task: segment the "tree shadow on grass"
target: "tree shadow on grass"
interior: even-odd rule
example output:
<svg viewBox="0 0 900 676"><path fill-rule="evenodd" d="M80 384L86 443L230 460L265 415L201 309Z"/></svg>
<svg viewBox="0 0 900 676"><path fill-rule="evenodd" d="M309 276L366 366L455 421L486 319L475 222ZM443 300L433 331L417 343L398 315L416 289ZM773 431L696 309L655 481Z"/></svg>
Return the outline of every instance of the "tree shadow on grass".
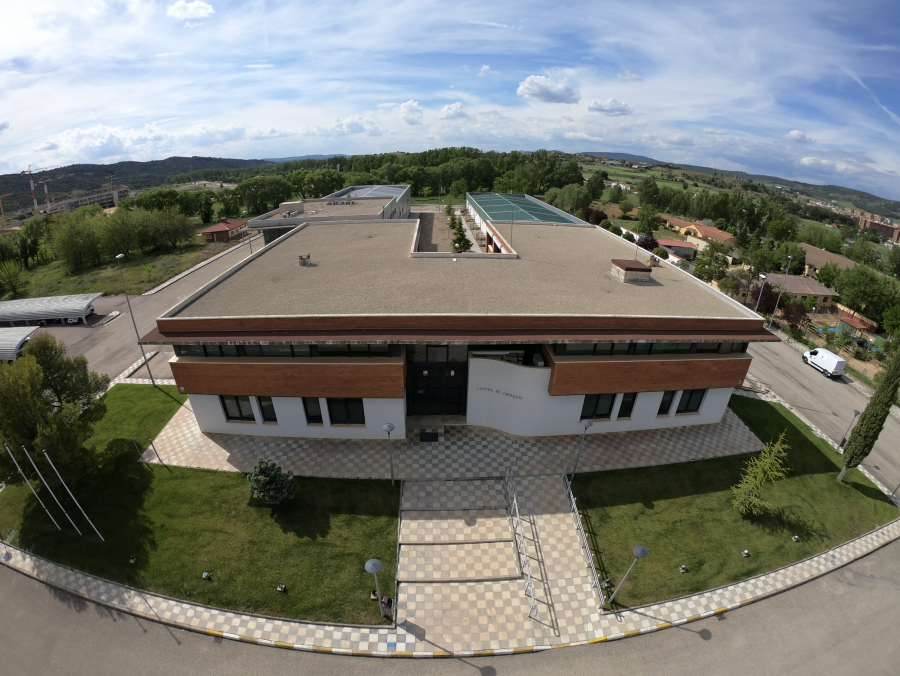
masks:
<svg viewBox="0 0 900 676"><path fill-rule="evenodd" d="M104 452L96 455L91 469L75 481L67 477L65 468L59 468L79 503L102 536L102 541L53 474L44 473L54 492L83 535L78 534L46 490L38 491L43 501L63 530L56 529L33 497L26 509L18 540L20 547L36 555L90 574L137 586L142 566L155 546L153 530L143 511L145 501L152 488L154 469L138 461L130 439L115 439L109 442ZM137 556L136 564L128 563L131 556Z"/></svg>
<svg viewBox="0 0 900 676"><path fill-rule="evenodd" d="M302 538L314 539L327 537L331 529L331 515L355 515L365 517L385 517L398 518L401 486L391 486L389 481L294 477L299 487L297 495L292 499L283 501L280 505L268 505L250 497L248 506L270 509L274 519L285 533L292 533Z"/></svg>
<svg viewBox="0 0 900 676"><path fill-rule="evenodd" d="M782 536L789 534L799 536L801 540L808 540L814 538L826 538L828 533L815 527L815 522L790 513L782 508L773 508L760 515L743 517L745 521L762 530L769 535Z"/></svg>

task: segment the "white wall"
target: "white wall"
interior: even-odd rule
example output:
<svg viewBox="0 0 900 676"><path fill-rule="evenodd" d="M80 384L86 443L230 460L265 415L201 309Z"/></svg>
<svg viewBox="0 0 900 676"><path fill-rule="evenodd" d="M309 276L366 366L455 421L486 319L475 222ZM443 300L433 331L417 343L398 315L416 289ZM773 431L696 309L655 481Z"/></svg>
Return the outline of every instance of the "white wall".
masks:
<svg viewBox="0 0 900 676"><path fill-rule="evenodd" d="M467 416L468 424L495 428L515 435L532 436L581 434L580 415L584 400L584 395L564 396L552 396L547 393L551 369L521 366L490 359L471 359L469 365ZM674 415L681 393L676 393L669 415L661 417L656 416L663 392L645 392L638 395L631 418L627 420L617 420L622 394L616 397L611 420L595 420L588 433L616 432L715 423L721 420L732 392L731 387L708 390L697 414Z"/></svg>
<svg viewBox="0 0 900 676"><path fill-rule="evenodd" d="M218 396L191 394L189 398L200 429L204 432L230 434L252 434L264 436L365 439L385 439L386 435L382 428L385 423L391 422L396 426L391 438L405 438L405 399L364 398L363 402L366 426L331 426L328 414L327 399L319 398L323 419L322 425L307 425L301 398L272 397L278 423L263 423L256 398L250 397L256 422L227 421Z"/></svg>

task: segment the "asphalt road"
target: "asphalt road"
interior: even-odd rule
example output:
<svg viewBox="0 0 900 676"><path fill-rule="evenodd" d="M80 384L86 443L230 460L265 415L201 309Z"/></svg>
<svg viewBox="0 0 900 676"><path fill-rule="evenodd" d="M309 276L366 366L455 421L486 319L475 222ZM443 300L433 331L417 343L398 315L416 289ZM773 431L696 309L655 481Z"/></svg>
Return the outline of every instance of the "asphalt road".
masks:
<svg viewBox="0 0 900 676"><path fill-rule="evenodd" d="M799 410L810 421L838 444L854 417L853 410L862 411L869 400L845 380L828 378L814 368L803 363L801 353L786 343L752 343L749 351L753 358L750 368L750 373L768 386L783 399ZM863 465L886 486L892 489L900 483L900 422L889 416L874 449Z"/></svg>
<svg viewBox="0 0 900 676"><path fill-rule="evenodd" d="M53 325L42 329L66 343L70 355L83 355L87 357L90 369L114 378L130 365L142 358L140 352L124 295L100 297L94 304L97 315L106 315L116 309L122 314L103 326L96 327L81 325ZM250 252L248 246L244 244L231 249L226 255L190 274L155 294L147 296L129 296L139 333L144 335L154 328L158 317L181 300L248 256ZM175 353L171 350L148 346L147 351L160 349L160 353L149 361L154 377L171 378L171 371L166 361ZM258 239L253 242L254 252L262 245L262 240ZM146 369L142 368L134 377L147 377Z"/></svg>
<svg viewBox="0 0 900 676"><path fill-rule="evenodd" d="M783 594L726 614L722 620L712 618L652 634L608 643L555 650L532 655L446 660L403 660L322 655L249 645L182 631L115 612L52 589L0 565L0 672L19 676L59 674L70 676L172 675L179 674L230 676L297 674L337 675L358 674L492 676L498 674L593 674L602 673L670 675L723 674L835 675L864 673L870 676L896 674L900 656L897 628L900 617L900 542L896 542L842 569Z"/></svg>

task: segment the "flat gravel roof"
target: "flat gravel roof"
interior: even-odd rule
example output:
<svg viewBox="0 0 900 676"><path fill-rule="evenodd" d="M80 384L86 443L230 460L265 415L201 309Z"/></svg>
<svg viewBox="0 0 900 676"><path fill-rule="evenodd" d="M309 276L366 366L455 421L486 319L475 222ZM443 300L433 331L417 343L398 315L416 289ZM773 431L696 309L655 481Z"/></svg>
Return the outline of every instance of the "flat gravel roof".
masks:
<svg viewBox="0 0 900 676"><path fill-rule="evenodd" d="M583 315L724 318L751 319L756 315L686 273L667 264L653 268L650 282L639 285L620 282L611 272L611 259L635 259L635 246L598 227L515 223L512 242L519 259L500 259L487 255L452 258L414 258L410 256L417 220L380 220L307 224L278 239L201 290L165 315L169 317L217 317L398 314ZM312 266L300 266L298 257L310 253ZM497 228L505 238L510 235L508 226Z"/></svg>

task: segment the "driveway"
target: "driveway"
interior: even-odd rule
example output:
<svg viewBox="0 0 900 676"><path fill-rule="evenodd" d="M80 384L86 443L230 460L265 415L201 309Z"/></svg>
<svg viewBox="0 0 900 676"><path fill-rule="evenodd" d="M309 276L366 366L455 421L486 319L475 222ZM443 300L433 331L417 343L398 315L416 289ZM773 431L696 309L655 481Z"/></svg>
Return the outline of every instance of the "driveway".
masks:
<svg viewBox="0 0 900 676"><path fill-rule="evenodd" d="M130 365L142 358L140 352L124 295L100 297L94 304L97 314L102 316L116 310L122 314L103 326L94 328L80 324L75 326L53 325L42 329L66 343L70 355L86 355L91 370L106 374L114 378ZM154 328L158 317L182 299L212 280L234 265L248 257L250 253L247 245L240 245L230 250L226 255L190 274L155 294L147 296L129 296L139 332L144 335ZM168 347L150 361L151 369L156 378L172 378L167 361L175 353ZM141 369L135 377L146 377L146 369ZM253 243L255 252L261 244L260 239ZM160 348L152 347L144 349L152 350Z"/></svg>
<svg viewBox="0 0 900 676"><path fill-rule="evenodd" d="M810 421L838 444L841 440L854 416L853 409L862 411L868 402L867 398L861 394L845 379L829 379L812 367L803 363L801 353L786 343L752 343L749 351L753 358L750 369L752 375L770 387L772 391L797 409ZM900 424L895 417L889 416L874 449L863 465L886 486L892 489L900 483Z"/></svg>

